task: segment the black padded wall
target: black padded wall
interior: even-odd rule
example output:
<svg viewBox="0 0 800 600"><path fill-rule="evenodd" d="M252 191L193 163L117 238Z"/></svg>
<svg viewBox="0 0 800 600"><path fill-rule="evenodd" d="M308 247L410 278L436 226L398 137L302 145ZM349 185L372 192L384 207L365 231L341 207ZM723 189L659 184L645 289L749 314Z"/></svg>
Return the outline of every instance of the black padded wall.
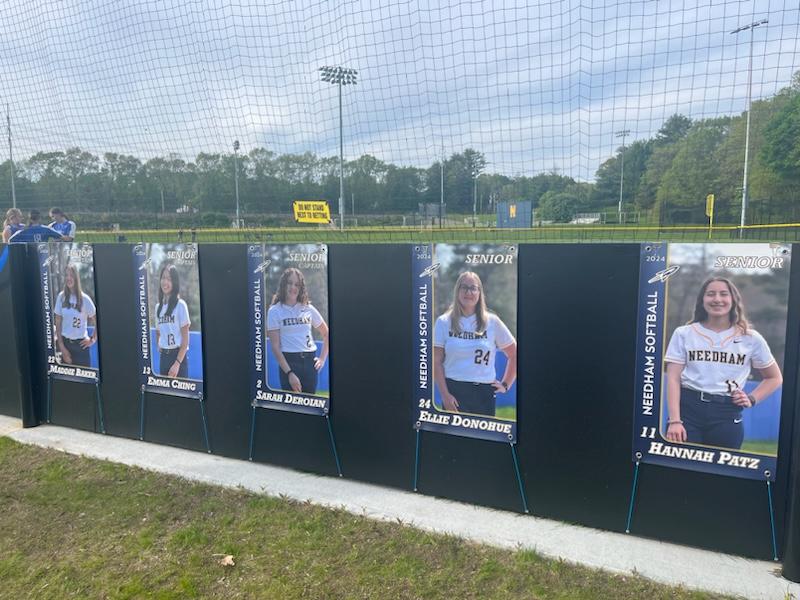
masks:
<svg viewBox="0 0 800 600"><path fill-rule="evenodd" d="M639 244L525 245L520 248L518 332L519 352L518 409L519 433L518 454L532 514L617 531L624 531L634 467L630 457L634 380ZM334 245L330 247L331 421L345 477L406 489L412 487L415 443L412 416L412 311L411 250L409 245ZM766 485L761 483L642 464L632 534L769 559L771 551ZM212 452L246 460L251 414L249 402L249 328L246 245L200 245L206 407ZM106 429L112 436L139 437L139 398L133 262L130 245L99 245L94 247ZM419 492L515 511L522 510L509 445L426 432L421 434ZM256 414L255 460L330 475L336 474L325 418L261 409ZM147 394L146 440L205 451L198 400ZM88 429L97 428L93 386L56 382L52 416L55 423ZM787 368L779 472L774 491L779 540L782 545L794 401L798 390L794 372ZM41 321L35 256L28 257L27 293L31 298L30 340L33 354L41 353ZM43 409L45 384L43 361L34 357L33 388L40 416ZM797 365L798 311L791 311L786 364ZM800 277L794 275L789 306L798 306Z"/></svg>
<svg viewBox="0 0 800 600"><path fill-rule="evenodd" d="M26 331L24 307L24 287L13 284L15 280L24 277L25 247L17 245L0 245L0 320L4 325L4 338L0 348L0 414L19 418L23 418L23 405L30 402L29 385L29 374L27 368L27 350L25 346L26 338L22 333Z"/></svg>

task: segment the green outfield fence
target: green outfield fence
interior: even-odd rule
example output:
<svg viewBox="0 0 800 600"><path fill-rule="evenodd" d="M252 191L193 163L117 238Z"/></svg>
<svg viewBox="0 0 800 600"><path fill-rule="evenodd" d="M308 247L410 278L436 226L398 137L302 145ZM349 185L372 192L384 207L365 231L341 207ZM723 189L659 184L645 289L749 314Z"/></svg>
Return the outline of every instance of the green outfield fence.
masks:
<svg viewBox="0 0 800 600"><path fill-rule="evenodd" d="M710 234L707 226L618 226L578 225L548 226L520 229L477 227L442 228L388 227L356 227L344 230L307 227L232 229L205 229L167 230L87 231L79 232L78 240L99 243L174 242L235 243L266 242L385 243L470 242L583 243L657 241L742 241L800 242L800 223L779 224L714 227Z"/></svg>

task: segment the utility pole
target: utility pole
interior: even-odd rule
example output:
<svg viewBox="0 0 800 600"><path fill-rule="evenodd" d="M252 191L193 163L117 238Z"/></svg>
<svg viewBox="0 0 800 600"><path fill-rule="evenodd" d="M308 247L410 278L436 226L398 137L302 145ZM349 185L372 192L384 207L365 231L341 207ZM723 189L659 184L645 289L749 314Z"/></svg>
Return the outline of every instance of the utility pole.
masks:
<svg viewBox="0 0 800 600"><path fill-rule="evenodd" d="M11 173L11 183L12 205L13 209L17 207L15 189L15 175L13 158L12 147L12 138L11 134L10 113L9 106L7 103L7 130L8 136L9 158Z"/></svg>
<svg viewBox="0 0 800 600"><path fill-rule="evenodd" d="M618 206L618 223L622 225L622 212L623 192L624 170L625 137L631 133L626 129L615 133L615 137L622 137L622 149L620 158L621 160L620 185L619 201Z"/></svg>
<svg viewBox="0 0 800 600"><path fill-rule="evenodd" d="M730 32L730 34L736 34L748 30L751 32L750 41L748 66L747 97L746 101L747 107L745 149L744 158L744 167L742 191L742 198L740 222L739 238L743 237L746 220L746 215L748 196L748 175L749 145L751 114L752 69L754 33L755 28L768 23L768 19L763 19L744 26L740 27Z"/></svg>

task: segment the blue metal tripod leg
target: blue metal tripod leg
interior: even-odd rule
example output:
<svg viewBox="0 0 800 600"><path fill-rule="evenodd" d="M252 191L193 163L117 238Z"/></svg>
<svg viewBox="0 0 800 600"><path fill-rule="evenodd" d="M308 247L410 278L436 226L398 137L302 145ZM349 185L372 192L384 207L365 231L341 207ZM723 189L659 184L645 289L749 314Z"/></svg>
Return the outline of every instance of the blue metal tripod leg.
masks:
<svg viewBox="0 0 800 600"><path fill-rule="evenodd" d="M418 491L418 481L419 467L420 445L420 429L416 429L416 434L415 462L414 472L413 483L413 491L416 492Z"/></svg>
<svg viewBox="0 0 800 600"><path fill-rule="evenodd" d="M106 434L104 419L103 407L99 380L96 384L96 392L98 415L101 434Z"/></svg>
<svg viewBox="0 0 800 600"><path fill-rule="evenodd" d="M203 434L206 448L208 453L211 454L211 450L208 433L206 414L205 409L204 398L201 396L199 400L200 403L201 413Z"/></svg>
<svg viewBox="0 0 800 600"><path fill-rule="evenodd" d="M776 538L776 534L774 518L773 502L772 498L771 487L771 482L767 479L767 486L769 505L770 520L772 541L773 557L773 561L778 561L778 556Z"/></svg>
<svg viewBox="0 0 800 600"><path fill-rule="evenodd" d="M634 478L633 479L628 515L625 532L630 533L632 519L637 488L638 482L638 475L640 463L638 460L635 464Z"/></svg>
<svg viewBox="0 0 800 600"><path fill-rule="evenodd" d="M331 445L336 465L337 470L339 477L343 477L336 446L333 432L332 427L329 416L326 413L325 418L327 423L328 429Z"/></svg>
<svg viewBox="0 0 800 600"><path fill-rule="evenodd" d="M517 455L514 443L510 443L515 470L521 498L523 506L524 513L528 514L529 512L528 506L523 484L519 467Z"/></svg>
<svg viewBox="0 0 800 600"><path fill-rule="evenodd" d="M52 395L52 386L51 379L48 375L47 381L46 402L46 421L48 424L51 423L51 417Z"/></svg>
<svg viewBox="0 0 800 600"><path fill-rule="evenodd" d="M145 417L145 390L144 386L141 386L140 397L140 430L139 439L144 441Z"/></svg>
<svg viewBox="0 0 800 600"><path fill-rule="evenodd" d="M251 426L250 430L249 451L249 461L253 461L254 449L255 430L256 424L256 407L253 405L251 413Z"/></svg>

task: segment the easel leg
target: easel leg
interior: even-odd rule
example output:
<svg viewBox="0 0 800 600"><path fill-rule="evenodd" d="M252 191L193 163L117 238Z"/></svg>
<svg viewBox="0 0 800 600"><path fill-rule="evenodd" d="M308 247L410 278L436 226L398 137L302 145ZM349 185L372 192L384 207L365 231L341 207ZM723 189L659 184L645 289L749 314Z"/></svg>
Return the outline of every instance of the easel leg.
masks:
<svg viewBox="0 0 800 600"><path fill-rule="evenodd" d="M256 424L256 407L253 405L251 413L251 426L250 430L249 451L249 461L253 461L254 451L255 430Z"/></svg>
<svg viewBox="0 0 800 600"><path fill-rule="evenodd" d="M778 561L777 545L776 538L776 534L774 518L773 502L772 498L771 489L771 482L768 480L766 481L768 494L769 508L771 531L772 540L773 558L774 561Z"/></svg>
<svg viewBox="0 0 800 600"><path fill-rule="evenodd" d="M202 426L203 434L206 447L208 453L211 454L211 450L209 440L207 425L207 421L206 417L204 400L201 394L199 401L201 410Z"/></svg>
<svg viewBox="0 0 800 600"><path fill-rule="evenodd" d="M101 434L106 434L106 429L105 429L103 408L102 399L100 389L100 385L99 380L96 384L96 392L98 415Z"/></svg>
<svg viewBox="0 0 800 600"><path fill-rule="evenodd" d="M523 484L519 467L517 455L514 443L510 443L511 451L519 488L521 498L523 506L524 513L529 514L529 511Z"/></svg>
<svg viewBox="0 0 800 600"><path fill-rule="evenodd" d="M343 477L338 455L333 432L332 427L329 416L326 413L325 418L327 423L331 446L335 460L337 470L339 477Z"/></svg>
<svg viewBox="0 0 800 600"><path fill-rule="evenodd" d="M637 453L637 461L635 464L634 476L632 486L628 515L625 532L630 533L632 519L637 488L638 482L638 474L640 463L640 459L641 457L639 453Z"/></svg>
<svg viewBox="0 0 800 600"><path fill-rule="evenodd" d="M46 400L46 423L51 424L51 416L52 394L52 386L51 379L48 375L47 381Z"/></svg>
<svg viewBox="0 0 800 600"><path fill-rule="evenodd" d="M139 439L143 441L144 439L145 417L145 389L142 385L140 393L140 432Z"/></svg>
<svg viewBox="0 0 800 600"><path fill-rule="evenodd" d="M416 434L415 462L413 484L413 491L416 492L418 491L418 483L419 465L420 443L420 429L416 429Z"/></svg>

